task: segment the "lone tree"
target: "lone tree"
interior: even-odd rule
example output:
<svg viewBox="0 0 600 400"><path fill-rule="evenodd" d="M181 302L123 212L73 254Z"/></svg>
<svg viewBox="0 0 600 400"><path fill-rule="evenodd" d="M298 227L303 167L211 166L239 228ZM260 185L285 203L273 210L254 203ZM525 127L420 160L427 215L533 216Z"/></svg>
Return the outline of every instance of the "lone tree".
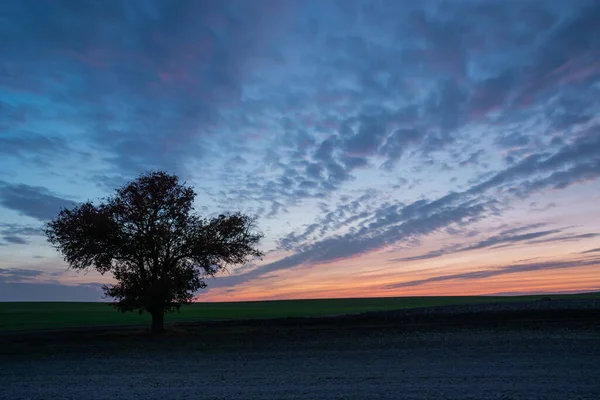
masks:
<svg viewBox="0 0 600 400"><path fill-rule="evenodd" d="M116 191L115 195L104 200L98 205L87 202L70 209L62 209L56 218L47 224L46 233L48 240L64 257L70 268L78 271L94 269L102 274L111 272L118 283L104 286L105 295L116 300L113 304L121 312L134 311L151 313L152 319L152 332L164 331L164 313L178 310L182 304L191 302L195 291L206 287L205 278L211 276L231 265L246 263L253 257L262 257L262 253L254 247L264 235L255 230L254 219L241 213L223 214L211 219L203 218L194 213L193 202L196 194L192 188L180 183L177 176L158 171L145 174Z"/></svg>

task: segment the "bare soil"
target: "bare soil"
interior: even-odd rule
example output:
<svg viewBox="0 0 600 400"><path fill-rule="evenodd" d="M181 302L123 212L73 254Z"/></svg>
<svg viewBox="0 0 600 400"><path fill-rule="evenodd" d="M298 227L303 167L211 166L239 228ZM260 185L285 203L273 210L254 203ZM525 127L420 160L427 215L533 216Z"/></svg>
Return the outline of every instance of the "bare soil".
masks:
<svg viewBox="0 0 600 400"><path fill-rule="evenodd" d="M600 303L547 301L523 304L470 306L374 313L351 317L249 321L179 326L163 337L153 337L142 332L126 331L51 333L0 337L0 399L333 399L600 399Z"/></svg>

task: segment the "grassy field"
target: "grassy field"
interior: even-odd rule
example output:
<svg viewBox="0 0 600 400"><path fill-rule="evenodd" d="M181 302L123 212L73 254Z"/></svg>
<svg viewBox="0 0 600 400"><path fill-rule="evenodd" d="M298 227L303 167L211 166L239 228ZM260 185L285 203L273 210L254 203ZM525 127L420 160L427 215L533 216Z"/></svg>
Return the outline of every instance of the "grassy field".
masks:
<svg viewBox="0 0 600 400"><path fill-rule="evenodd" d="M219 303L198 303L182 307L181 312L166 315L166 323L180 322L298 317L313 317L410 308L474 303L536 300L546 296L531 296L499 297L480 296L371 298L343 299L295 300ZM147 325L150 321L149 315L133 313L121 314L105 303L73 303L27 302L13 303L0 303L0 331L53 329L100 326L139 325ZM600 293L564 295L551 295L552 299L587 298L600 298Z"/></svg>

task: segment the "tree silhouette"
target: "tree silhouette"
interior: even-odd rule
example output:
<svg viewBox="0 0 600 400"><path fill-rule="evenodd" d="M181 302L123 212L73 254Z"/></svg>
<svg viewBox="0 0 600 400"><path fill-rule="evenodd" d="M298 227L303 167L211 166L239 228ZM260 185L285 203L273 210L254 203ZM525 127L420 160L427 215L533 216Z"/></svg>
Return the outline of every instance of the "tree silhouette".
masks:
<svg viewBox="0 0 600 400"><path fill-rule="evenodd" d="M196 195L192 188L180 183L178 177L161 171L145 173L125 186L116 190L115 195L105 199L98 205L86 202L69 209L62 209L56 218L47 224L45 232L48 240L64 257L70 268L78 271L94 269L103 274L111 272L118 284L103 286L105 296L115 298L114 307L123 312L134 311L151 313L152 319L152 332L164 331L164 313L178 310L182 304L191 302L195 291L206 287L205 278L211 276L231 265L246 263L253 257L262 257L262 253L254 247L264 235L255 230L254 219L241 213L223 214L207 220L194 213L193 202Z"/></svg>

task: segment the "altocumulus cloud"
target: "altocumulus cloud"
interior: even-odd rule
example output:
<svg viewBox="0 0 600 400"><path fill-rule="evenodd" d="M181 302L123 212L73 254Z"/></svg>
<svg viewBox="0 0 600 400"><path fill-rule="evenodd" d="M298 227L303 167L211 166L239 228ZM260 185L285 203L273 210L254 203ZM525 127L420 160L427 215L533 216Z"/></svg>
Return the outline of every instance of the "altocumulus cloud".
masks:
<svg viewBox="0 0 600 400"><path fill-rule="evenodd" d="M563 228L530 225L528 229L490 233L483 238L465 235L475 223L503 217L515 203L552 189L570 195L575 185L597 181L600 174L600 128L597 121L600 100L600 5L596 2L505 2L293 1L132 0L125 2L42 2L31 0L4 1L0 20L0 207L43 222L88 193L103 193L148 168L163 168L179 174L198 188L201 211L214 212L239 207L258 216L273 250L288 250L292 255L276 262L249 267L222 279L222 284L244 282L275 271L316 263L330 263L403 244L418 245L432 234L443 231L460 239L460 243L411 258L426 259L463 251L514 245L591 239L595 233L566 233ZM16 225L0 231L5 246L30 246L34 235ZM553 207L535 206L540 220L566 206L553 201Z"/></svg>

